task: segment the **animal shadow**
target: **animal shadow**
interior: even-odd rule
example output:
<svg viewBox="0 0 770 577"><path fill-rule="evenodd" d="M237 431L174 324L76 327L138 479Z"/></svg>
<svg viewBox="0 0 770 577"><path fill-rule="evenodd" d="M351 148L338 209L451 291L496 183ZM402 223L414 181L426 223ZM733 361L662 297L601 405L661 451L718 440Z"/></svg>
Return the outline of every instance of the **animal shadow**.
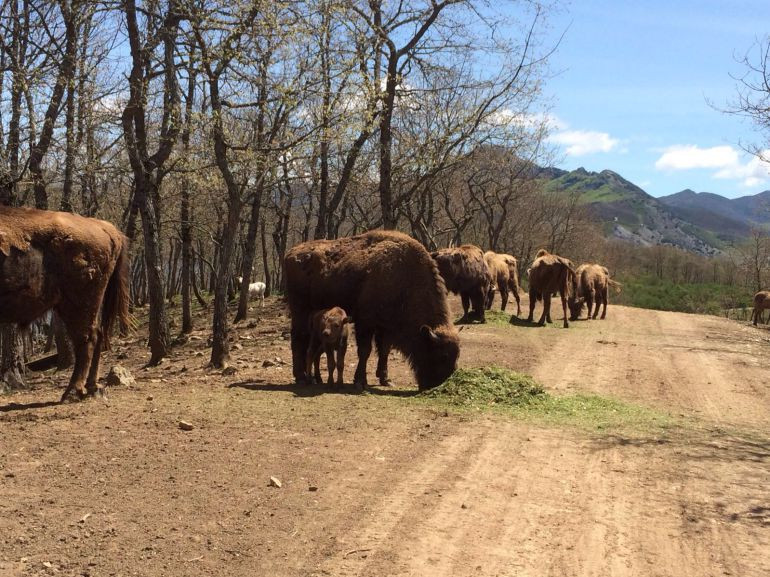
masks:
<svg viewBox="0 0 770 577"><path fill-rule="evenodd" d="M301 397L305 398L331 394L346 395L358 395L366 393L375 395L399 397L409 397L417 395L419 391L369 385L361 391L350 383L345 383L340 387L330 387L325 384L318 384L298 385L292 382L284 384L268 383L259 379L232 383L226 388L240 388L253 391L284 392L292 393L296 397Z"/></svg>

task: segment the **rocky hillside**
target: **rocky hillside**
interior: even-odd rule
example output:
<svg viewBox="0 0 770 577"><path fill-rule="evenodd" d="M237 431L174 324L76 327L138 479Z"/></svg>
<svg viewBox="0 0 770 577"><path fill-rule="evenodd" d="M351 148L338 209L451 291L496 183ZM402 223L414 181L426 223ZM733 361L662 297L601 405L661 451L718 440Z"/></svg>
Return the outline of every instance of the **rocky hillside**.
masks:
<svg viewBox="0 0 770 577"><path fill-rule="evenodd" d="M648 194L643 190L613 171L589 172L582 168L572 171L565 171L551 168L544 171L547 191L579 192L581 200L604 226L606 234L645 246L660 244L676 246L699 254L710 255L717 254L726 242L716 234L720 226L720 222L714 222L714 227L704 227L684 217L686 211L673 208Z"/></svg>

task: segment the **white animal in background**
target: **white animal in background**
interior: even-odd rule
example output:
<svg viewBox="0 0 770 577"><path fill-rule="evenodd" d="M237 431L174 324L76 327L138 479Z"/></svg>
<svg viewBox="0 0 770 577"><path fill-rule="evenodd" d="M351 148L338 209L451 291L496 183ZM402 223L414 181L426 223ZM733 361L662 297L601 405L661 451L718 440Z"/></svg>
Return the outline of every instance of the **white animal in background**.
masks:
<svg viewBox="0 0 770 577"><path fill-rule="evenodd" d="M266 289L266 283L257 281L259 282L250 283L248 288L249 298L251 299L256 298L260 298L260 306L263 307L264 305L264 300ZM242 283L243 278L239 276L237 279L238 283Z"/></svg>

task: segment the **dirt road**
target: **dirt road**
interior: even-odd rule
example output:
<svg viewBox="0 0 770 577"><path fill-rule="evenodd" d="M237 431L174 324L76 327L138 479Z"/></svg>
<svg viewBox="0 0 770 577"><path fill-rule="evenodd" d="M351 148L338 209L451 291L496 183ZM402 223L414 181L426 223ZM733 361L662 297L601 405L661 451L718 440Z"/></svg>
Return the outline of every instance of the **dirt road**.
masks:
<svg viewBox="0 0 770 577"><path fill-rule="evenodd" d="M59 396L46 374L35 391L0 399L0 575L531 576L766 576L770 572L770 398L763 360L769 349L769 332L716 318L610 307L606 321L577 321L572 328L474 325L462 330L461 366L500 364L534 375L552 393L594 392L685 416L682 426L657 434L597 432L519 422L508 417L452 412L415 404L402 397L415 387L406 367L396 359L391 373L399 389L374 389L367 395L295 389L290 383L289 344L279 336L288 325L275 305L260 325L238 329L240 349L234 350L236 376L225 377L206 368L205 330L199 333L162 366L142 371L146 355L138 338L117 348L139 381L135 387L111 391L109 403L46 404ZM194 424L192 432L178 429L180 418ZM269 486L271 475L282 487Z"/></svg>

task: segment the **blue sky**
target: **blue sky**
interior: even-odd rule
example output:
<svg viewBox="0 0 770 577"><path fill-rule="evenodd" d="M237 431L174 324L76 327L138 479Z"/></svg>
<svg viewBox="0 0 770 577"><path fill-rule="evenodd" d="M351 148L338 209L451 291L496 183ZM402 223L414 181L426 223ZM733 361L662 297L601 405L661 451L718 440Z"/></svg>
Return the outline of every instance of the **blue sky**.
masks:
<svg viewBox="0 0 770 577"><path fill-rule="evenodd" d="M593 171L612 169L656 197L689 188L734 197L770 190L770 168L742 150L741 143L763 144L749 121L718 111L708 103L723 107L736 96L736 81L731 77L745 72L736 59L746 54L757 40L770 33L770 1L712 0L627 1L623 0L575 0L551 18L551 41L564 31L564 38L549 63L555 76L548 81L546 92L553 97L554 128L552 139L562 153L555 165L570 170L581 166Z"/></svg>

